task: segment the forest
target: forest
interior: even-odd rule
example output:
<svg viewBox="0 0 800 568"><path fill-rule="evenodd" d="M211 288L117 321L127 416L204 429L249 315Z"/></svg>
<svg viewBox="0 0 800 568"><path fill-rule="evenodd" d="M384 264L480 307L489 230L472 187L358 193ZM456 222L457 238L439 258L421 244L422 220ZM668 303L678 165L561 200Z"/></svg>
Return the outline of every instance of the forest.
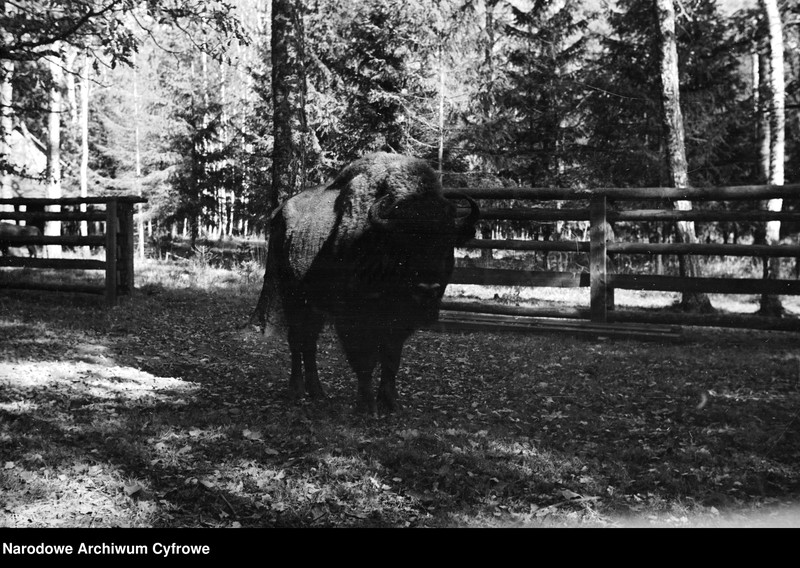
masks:
<svg viewBox="0 0 800 568"><path fill-rule="evenodd" d="M663 128L662 96L658 57L658 21L652 0L367 0L356 3L317 0L303 4L301 16L303 91L303 187L321 183L359 155L382 149L426 158L443 173L445 186L655 187L672 185ZM121 0L5 1L0 15L2 76L3 197L14 197L15 188L33 186L25 196L140 194L148 201L136 214L149 240L170 236L217 238L263 234L273 184L274 134L271 3L264 0L165 2ZM770 120L780 120L786 183L798 180L800 112L800 8L795 2L777 1L783 42L782 105L778 116L773 110L770 37L764 6L755 0L681 0L676 3L676 39L688 182L697 187L785 182L770 178ZM34 141L45 159L37 169L14 157L15 133ZM750 235L756 228L744 226L733 231L734 240ZM492 229L509 232L528 228L508 225ZM727 242L729 232L705 236Z"/></svg>
<svg viewBox="0 0 800 568"><path fill-rule="evenodd" d="M130 209L99 218L118 227L85 245L95 227L65 221L54 236L49 209L32 212L30 220L47 220L36 242L76 257L106 248L100 280L124 273L129 286L114 303L66 289L72 261L98 267L99 259L3 255L0 303L0 528L613 527L800 527L800 356L797 339L797 231L790 221L800 176L800 4L795 0L207 0L0 0L0 216L20 221L28 212L9 211L14 198L126 197ZM459 257L453 273L513 268L513 284L450 281L438 324L420 329L406 342L397 378L401 409L373 416L353 412L356 376L332 328L323 328L317 348L324 400L294 400L287 391L293 360L282 336L265 337L247 324L263 296L265 235L270 215L286 196L325 182L356 158L375 150L422 157L448 187L482 193L576 195L598 188L612 193L723 190L721 200L686 211L683 201L660 199L657 223L639 222L647 211L587 208L590 241L566 233L577 208L553 196L557 214L490 197L481 199L480 238L479 256ZM537 310L558 321L524 330L447 327L448 303L489 305L504 317ZM597 298L617 319L628 311L657 322L567 320L578 303ZM245 530L206 541L217 553L262 543ZM546 262L560 251L589 260L572 273L552 273ZM705 297L715 302L690 314L672 300ZM648 286L659 279L694 281L695 289ZM742 188L758 196L756 203L722 199ZM684 241L687 213L697 213L693 241ZM215 252L221 243L242 254L225 263ZM116 262L116 252L135 245L139 256ZM683 278L701 256L703 278ZM671 266L624 266L631 257ZM608 275L612 282L597 295L591 285ZM615 224L617 242L606 239L606 218ZM775 267L766 257L792 250ZM714 325L741 315L744 325ZM547 286L555 274L571 286ZM708 219L723 210L733 222ZM21 282L39 269L43 281ZM705 545L718 559L723 546Z"/></svg>

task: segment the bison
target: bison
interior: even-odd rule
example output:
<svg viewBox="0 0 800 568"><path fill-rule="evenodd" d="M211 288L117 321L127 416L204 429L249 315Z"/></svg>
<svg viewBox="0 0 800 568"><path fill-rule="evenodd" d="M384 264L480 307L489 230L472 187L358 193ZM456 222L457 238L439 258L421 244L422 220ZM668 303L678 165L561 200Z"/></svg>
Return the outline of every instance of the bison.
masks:
<svg viewBox="0 0 800 568"><path fill-rule="evenodd" d="M0 222L0 250L4 256L9 256L9 247L16 246L7 241L5 237L38 237L42 235L40 229L34 226L22 226L4 222ZM30 243L27 247L30 257L37 257L37 247Z"/></svg>
<svg viewBox="0 0 800 568"><path fill-rule="evenodd" d="M316 365L317 340L327 318L331 319L347 359L358 380L356 411L376 414L378 410L392 412L399 408L395 379L400 364L402 347L414 330L437 320L440 302L454 267L454 247L473 237L479 214L477 203L465 196L458 196L469 203L469 214L459 216L456 205L444 197L438 175L421 159L378 152L364 157L347 166L330 184L307 190L285 201L272 217L261 309L256 308L257 319L268 329L286 328L291 359L289 393L292 398L324 396ZM381 370L377 401L372 383L373 371L379 362Z"/></svg>

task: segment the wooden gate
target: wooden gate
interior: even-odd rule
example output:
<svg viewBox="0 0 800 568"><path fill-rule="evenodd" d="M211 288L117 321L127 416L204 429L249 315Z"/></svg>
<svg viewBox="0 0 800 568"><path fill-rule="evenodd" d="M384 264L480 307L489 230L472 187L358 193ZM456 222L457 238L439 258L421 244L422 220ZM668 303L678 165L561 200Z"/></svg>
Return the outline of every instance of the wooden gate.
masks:
<svg viewBox="0 0 800 568"><path fill-rule="evenodd" d="M0 205L13 206L14 211L0 211L0 221L11 222L25 221L27 225L40 225L49 221L83 221L100 224L103 228L102 232L90 235L18 236L3 238L11 246L35 245L40 246L101 247L105 249L105 260L78 258L39 258L6 256L0 257L0 267L26 267L35 269L74 270L96 270L104 272L104 285L100 286L85 284L63 283L58 277L46 282L34 282L0 277L0 288L10 288L72 292L104 295L108 305L116 305L119 296L132 294L134 283L133 208L136 203L145 202L143 198L132 196L65 198L58 199L28 198L0 199Z"/></svg>

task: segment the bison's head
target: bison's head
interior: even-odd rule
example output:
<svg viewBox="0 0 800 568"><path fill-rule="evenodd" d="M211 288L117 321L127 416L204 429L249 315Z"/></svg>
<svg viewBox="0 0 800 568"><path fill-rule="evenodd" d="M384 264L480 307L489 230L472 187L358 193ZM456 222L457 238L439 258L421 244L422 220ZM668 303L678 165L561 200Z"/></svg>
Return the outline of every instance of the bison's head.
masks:
<svg viewBox="0 0 800 568"><path fill-rule="evenodd" d="M363 265L364 271L361 278L367 292L377 299L383 298L405 302L418 318L427 321L436 320L440 300L452 273L454 263L453 250L474 236L475 227L479 214L478 206L472 199L462 196L470 204L470 213L458 217L456 205L439 194L407 196L395 203L390 197L381 198L370 208L369 217L371 231L369 260Z"/></svg>
<svg viewBox="0 0 800 568"><path fill-rule="evenodd" d="M377 231L397 235L418 235L430 238L437 238L450 243L453 246L459 246L474 236L475 225L479 217L479 208L475 201L466 195L459 195L458 198L466 200L469 204L471 210L466 216L458 217L456 206L449 200L437 194L414 194L395 203L389 195L376 201L369 211L370 226Z"/></svg>

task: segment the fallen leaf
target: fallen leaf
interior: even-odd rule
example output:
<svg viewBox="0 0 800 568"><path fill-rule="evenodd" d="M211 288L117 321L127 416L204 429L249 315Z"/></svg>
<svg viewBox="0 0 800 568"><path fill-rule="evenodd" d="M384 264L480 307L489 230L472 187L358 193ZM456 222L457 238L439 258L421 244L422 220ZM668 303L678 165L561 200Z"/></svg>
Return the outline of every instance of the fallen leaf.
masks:
<svg viewBox="0 0 800 568"><path fill-rule="evenodd" d="M244 438L255 441L262 440L263 438L262 434L259 432L255 432L248 429L245 429L242 433Z"/></svg>
<svg viewBox="0 0 800 568"><path fill-rule="evenodd" d="M132 497L141 492L143 489L141 485L137 483L127 485L123 488L125 493L128 497Z"/></svg>

